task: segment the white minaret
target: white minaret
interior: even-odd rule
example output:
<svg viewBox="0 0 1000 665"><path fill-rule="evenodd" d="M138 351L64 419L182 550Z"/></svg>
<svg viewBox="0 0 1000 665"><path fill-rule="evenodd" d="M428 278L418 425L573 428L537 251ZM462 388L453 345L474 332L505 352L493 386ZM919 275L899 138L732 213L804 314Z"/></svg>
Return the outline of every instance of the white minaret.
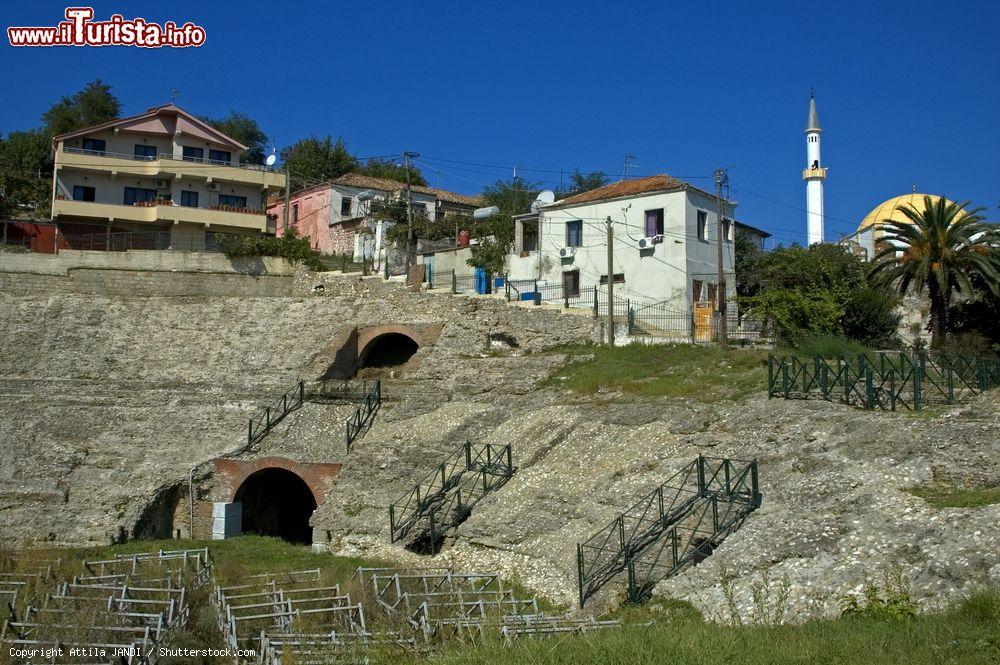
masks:
<svg viewBox="0 0 1000 665"><path fill-rule="evenodd" d="M807 168L803 170L803 178L806 182L807 214L807 237L809 245L824 242L824 215L823 182L826 177L826 168L822 167L820 144L821 146L821 134L814 96L811 90L809 113L807 127L805 131L807 142Z"/></svg>

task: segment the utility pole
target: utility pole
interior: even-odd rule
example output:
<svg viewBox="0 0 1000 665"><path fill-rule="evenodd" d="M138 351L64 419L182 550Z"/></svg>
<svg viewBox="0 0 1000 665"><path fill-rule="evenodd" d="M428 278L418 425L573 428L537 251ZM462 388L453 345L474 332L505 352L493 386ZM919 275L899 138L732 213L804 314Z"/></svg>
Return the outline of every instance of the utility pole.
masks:
<svg viewBox="0 0 1000 665"><path fill-rule="evenodd" d="M606 220L607 236L607 282L608 306L607 329L607 336L609 348L614 348L615 339L614 320L613 265L613 245L614 235L612 218L608 215Z"/></svg>
<svg viewBox="0 0 1000 665"><path fill-rule="evenodd" d="M728 184L728 176L724 168L720 168L715 171L716 193L717 223L717 287L716 292L718 304L719 324L719 340L720 348L724 350L728 348L726 308L726 281L723 261L724 257L724 244L725 240L724 229L722 190L724 184Z"/></svg>
<svg viewBox="0 0 1000 665"><path fill-rule="evenodd" d="M403 155L404 159L404 168L406 180L407 208L407 227L408 227L405 265L406 273L406 279L408 281L411 264L411 253L413 249L413 231L412 208L412 192L410 180L410 159L420 156L416 152L404 151Z"/></svg>
<svg viewBox="0 0 1000 665"><path fill-rule="evenodd" d="M284 233L287 234L289 225L290 188L290 173L289 168L286 163L284 170L285 170L285 191L283 213L283 221Z"/></svg>

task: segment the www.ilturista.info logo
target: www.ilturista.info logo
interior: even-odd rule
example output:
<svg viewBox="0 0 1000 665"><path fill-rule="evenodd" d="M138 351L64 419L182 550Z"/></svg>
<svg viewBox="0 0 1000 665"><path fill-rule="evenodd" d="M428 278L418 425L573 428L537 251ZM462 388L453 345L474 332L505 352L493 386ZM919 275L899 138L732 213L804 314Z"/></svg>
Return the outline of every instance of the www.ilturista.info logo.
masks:
<svg viewBox="0 0 1000 665"><path fill-rule="evenodd" d="M205 29L188 21L179 27L174 21L168 21L162 25L138 17L127 21L121 14L113 14L108 21L93 21L94 11L92 7L68 7L65 11L65 21L60 21L56 27L8 27L7 32L10 44L16 47L87 46L134 46L146 48L175 47L198 47L205 43L206 36Z"/></svg>

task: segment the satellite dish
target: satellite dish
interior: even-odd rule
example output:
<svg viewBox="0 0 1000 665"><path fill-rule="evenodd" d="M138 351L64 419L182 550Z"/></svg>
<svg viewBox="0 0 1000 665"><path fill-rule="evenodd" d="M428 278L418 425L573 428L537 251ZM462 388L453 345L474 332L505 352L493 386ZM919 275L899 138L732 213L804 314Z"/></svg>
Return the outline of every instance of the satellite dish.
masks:
<svg viewBox="0 0 1000 665"><path fill-rule="evenodd" d="M276 156L272 151L272 154L267 157L265 161L266 161L266 165L270 167L274 165L276 161Z"/></svg>
<svg viewBox="0 0 1000 665"><path fill-rule="evenodd" d="M538 195L531 205L531 211L536 213L540 206L550 204L555 201L555 195L553 191L549 190L543 190Z"/></svg>

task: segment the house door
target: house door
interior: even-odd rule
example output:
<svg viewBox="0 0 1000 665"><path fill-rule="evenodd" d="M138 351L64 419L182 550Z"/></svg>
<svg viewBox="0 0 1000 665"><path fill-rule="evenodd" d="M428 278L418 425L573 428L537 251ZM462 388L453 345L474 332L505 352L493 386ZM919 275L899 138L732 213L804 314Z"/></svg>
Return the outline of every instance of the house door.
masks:
<svg viewBox="0 0 1000 665"><path fill-rule="evenodd" d="M567 298L574 298L579 296L580 292L579 270L574 270L563 273L563 295Z"/></svg>

